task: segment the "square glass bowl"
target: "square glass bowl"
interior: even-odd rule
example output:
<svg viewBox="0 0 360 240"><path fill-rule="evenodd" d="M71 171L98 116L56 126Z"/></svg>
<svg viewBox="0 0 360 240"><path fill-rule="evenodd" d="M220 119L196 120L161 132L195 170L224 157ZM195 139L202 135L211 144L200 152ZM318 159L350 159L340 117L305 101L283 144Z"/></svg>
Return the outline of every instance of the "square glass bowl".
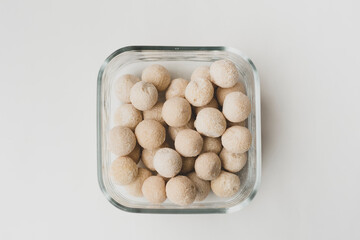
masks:
<svg viewBox="0 0 360 240"><path fill-rule="evenodd" d="M259 186L261 174L261 128L260 105L260 87L259 78L255 67L251 60L235 49L226 47L185 47L163 46L129 46L117 50L106 59L99 71L97 83L97 157L98 181L101 189L106 197L114 206L125 211L141 213L227 213L241 209L253 199ZM167 200L160 205L152 204L141 198L132 197L120 186L114 184L109 174L111 162L116 158L108 149L108 132L113 126L112 117L115 110L121 103L115 96L113 89L116 79L123 74L133 74L140 77L142 69L151 64L157 63L166 67L171 74L172 79L180 77L190 80L191 73L196 67L204 65L210 66L211 63L220 59L228 59L236 65L243 78L247 94L251 102L252 109L247 121L247 125L252 135L252 145L248 152L248 161L244 168L239 172L241 187L237 194L229 198L220 198L211 193L203 202L195 202L188 206L177 206Z"/></svg>

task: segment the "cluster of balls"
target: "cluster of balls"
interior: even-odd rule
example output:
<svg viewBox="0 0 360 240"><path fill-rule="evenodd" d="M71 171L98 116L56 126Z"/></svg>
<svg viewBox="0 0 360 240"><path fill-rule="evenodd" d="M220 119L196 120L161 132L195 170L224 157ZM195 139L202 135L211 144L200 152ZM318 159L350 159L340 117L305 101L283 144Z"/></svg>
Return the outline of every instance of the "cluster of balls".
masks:
<svg viewBox="0 0 360 240"><path fill-rule="evenodd" d="M251 133L245 126L245 122L251 110L250 100L245 94L245 86L240 82L241 76L236 67L230 60L219 60L208 66L197 67L191 76L191 82L180 77L171 81L170 74L166 68L157 64L151 65L143 70L141 80L137 77L129 74L122 76L117 80L115 91L117 96L123 104L117 109L114 115L115 127L109 131L109 150L118 157L112 163L110 173L114 182L119 185L125 185L129 194L139 197L143 196L151 203L160 204L168 198L173 203L184 206L196 201L201 201L206 198L211 190L219 197L230 197L236 194L240 188L240 179L235 173L239 172L247 162L247 152L251 145ZM145 167L138 167L140 159Z"/></svg>

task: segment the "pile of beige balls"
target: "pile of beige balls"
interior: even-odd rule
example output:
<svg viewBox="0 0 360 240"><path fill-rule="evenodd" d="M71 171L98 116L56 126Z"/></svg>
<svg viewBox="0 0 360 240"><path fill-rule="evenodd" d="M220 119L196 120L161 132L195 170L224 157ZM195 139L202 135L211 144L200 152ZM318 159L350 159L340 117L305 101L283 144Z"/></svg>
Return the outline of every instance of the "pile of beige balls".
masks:
<svg viewBox="0 0 360 240"><path fill-rule="evenodd" d="M246 127L246 120L251 111L251 105L244 86L241 82L241 76L233 62L226 60L218 60L209 66L202 66L195 69L191 76L191 81L181 78L172 80L169 71L163 66L156 64L150 65L143 70L141 80L137 77L129 74L121 76L116 82L115 89L115 94L123 104L115 111L113 118L115 127L110 130L108 139L110 151L118 157L111 164L110 173L114 183L125 186L129 194L138 197L144 196L150 203L159 204L168 199L173 203L183 206L206 199L211 189L218 197L230 197L236 194L240 188L240 179L235 173L239 172L247 162L247 152L251 145L252 138L250 132ZM144 167L138 167L141 158Z"/></svg>

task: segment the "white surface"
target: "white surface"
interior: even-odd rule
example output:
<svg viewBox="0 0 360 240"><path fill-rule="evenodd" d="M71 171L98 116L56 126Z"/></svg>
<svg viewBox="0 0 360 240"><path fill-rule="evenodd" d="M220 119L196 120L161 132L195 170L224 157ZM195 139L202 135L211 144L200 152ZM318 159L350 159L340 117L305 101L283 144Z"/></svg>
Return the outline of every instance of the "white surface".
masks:
<svg viewBox="0 0 360 240"><path fill-rule="evenodd" d="M183 239L187 237L207 239L233 238L252 239L359 239L360 192L359 125L360 120L359 69L360 64L359 1L184 1L180 2L160 1L112 1L9 1L0 2L0 64L1 72L0 105L2 113L0 120L0 187L1 191L0 210L0 239ZM260 73L262 87L263 169L261 189L251 205L239 212L228 215L139 215L122 212L113 207L103 196L98 187L96 173L95 103L97 72L104 59L117 48L134 44L179 45L225 45L238 48L252 58Z"/></svg>

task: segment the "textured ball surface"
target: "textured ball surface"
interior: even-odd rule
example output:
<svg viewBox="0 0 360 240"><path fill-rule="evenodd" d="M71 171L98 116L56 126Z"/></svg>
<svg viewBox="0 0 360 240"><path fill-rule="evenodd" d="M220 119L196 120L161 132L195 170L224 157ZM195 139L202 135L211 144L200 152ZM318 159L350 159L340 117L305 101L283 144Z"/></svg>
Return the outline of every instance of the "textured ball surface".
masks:
<svg viewBox="0 0 360 240"><path fill-rule="evenodd" d="M141 150L139 145L137 143L133 151L127 155L129 157L133 159L136 164L140 161Z"/></svg>
<svg viewBox="0 0 360 240"><path fill-rule="evenodd" d="M164 143L166 135L165 127L158 122L154 120L144 120L138 124L135 130L135 132L136 138L140 146L146 149L155 149L159 147Z"/></svg>
<svg viewBox="0 0 360 240"><path fill-rule="evenodd" d="M197 131L202 134L209 137L219 137L223 134L226 129L226 121L223 115L218 109L212 108L203 108L198 114L194 123L194 125Z"/></svg>
<svg viewBox="0 0 360 240"><path fill-rule="evenodd" d="M192 105L196 107L200 107L205 105L209 103L213 97L214 93L214 89L210 81L207 80L203 78L197 78L193 80L187 85L185 92L185 97L191 104Z"/></svg>
<svg viewBox="0 0 360 240"><path fill-rule="evenodd" d="M165 98L168 99L175 97L180 97L185 98L185 90L189 82L188 80L182 78L178 78L173 80L172 80L167 90L166 91Z"/></svg>
<svg viewBox="0 0 360 240"><path fill-rule="evenodd" d="M229 88L234 86L240 79L240 75L235 65L231 61L227 60L219 60L211 64L210 69L211 81L218 86L224 88Z"/></svg>
<svg viewBox="0 0 360 240"><path fill-rule="evenodd" d="M179 173L182 167L182 159L180 155L174 150L170 148L159 148L161 149L157 150L154 156L154 167L155 169L161 176L168 177L168 178L173 177Z"/></svg>
<svg viewBox="0 0 360 240"><path fill-rule="evenodd" d="M194 171L195 159L197 158L193 157L185 157L183 158L182 167L180 173L181 174L183 175L188 173Z"/></svg>
<svg viewBox="0 0 360 240"><path fill-rule="evenodd" d="M114 182L119 185L125 185L129 184L135 180L138 174L138 168L135 162L129 157L119 157L113 161L110 168L110 174Z"/></svg>
<svg viewBox="0 0 360 240"><path fill-rule="evenodd" d="M125 156L129 154L134 150L136 143L136 139L134 134L129 128L120 126L119 126L112 128L109 133L109 150L114 154L118 156Z"/></svg>
<svg viewBox="0 0 360 240"><path fill-rule="evenodd" d="M219 106L215 98L213 98L209 103L201 107L196 107L194 108L195 114L198 114L202 109L210 107L218 109Z"/></svg>
<svg viewBox="0 0 360 240"><path fill-rule="evenodd" d="M162 116L166 123L170 126L175 127L179 127L183 126L189 122L192 113L190 104L189 103L186 99L179 97L175 97L167 100L165 102L162 109Z"/></svg>
<svg viewBox="0 0 360 240"><path fill-rule="evenodd" d="M164 91L169 86L171 79L170 73L168 71L164 66L158 64L154 64L145 68L142 73L142 80L146 82L152 83L156 88L159 91Z"/></svg>
<svg viewBox="0 0 360 240"><path fill-rule="evenodd" d="M234 153L230 152L224 148L223 148L219 156L221 160L222 166L227 171L235 173L240 171L245 165L247 161L247 153Z"/></svg>
<svg viewBox="0 0 360 240"><path fill-rule="evenodd" d="M203 153L208 152L212 152L216 154L219 154L222 149L221 139L219 138L204 137L203 140L203 147L202 151Z"/></svg>
<svg viewBox="0 0 360 240"><path fill-rule="evenodd" d="M185 129L185 130L180 131L177 135L175 139L175 148L182 156L187 157L194 157L198 155L201 151L203 146L203 140L201 136L197 131L189 129Z"/></svg>
<svg viewBox="0 0 360 240"><path fill-rule="evenodd" d="M195 129L194 124L194 119L191 118L187 124L181 127L173 127L169 126L168 128L168 132L170 137L173 141L175 141L177 134L181 131L187 129Z"/></svg>
<svg viewBox="0 0 360 240"><path fill-rule="evenodd" d="M165 103L159 102L158 102L150 109L143 112L144 119L152 119L157 121L164 125L165 123L164 119L162 117L162 112L163 104Z"/></svg>
<svg viewBox="0 0 360 240"><path fill-rule="evenodd" d="M249 150L251 143L252 139L250 131L247 128L239 126L234 126L229 128L228 128L222 136L221 139L223 147L227 149L229 152L236 153L243 153Z"/></svg>
<svg viewBox="0 0 360 240"><path fill-rule="evenodd" d="M223 113L226 119L232 122L240 122L245 120L249 115L251 111L251 104L249 99L247 96L240 92L232 92L234 93L229 93L225 98L223 106Z"/></svg>
<svg viewBox="0 0 360 240"><path fill-rule="evenodd" d="M155 204L159 204L165 201L166 199L166 189L165 182L163 178L159 176L149 176L143 183L142 188L142 192L145 198L150 202Z"/></svg>
<svg viewBox="0 0 360 240"><path fill-rule="evenodd" d="M142 113L138 110L131 104L123 104L117 108L114 114L114 124L117 125L130 128L132 130L134 130L138 123L142 121Z"/></svg>
<svg viewBox="0 0 360 240"><path fill-rule="evenodd" d="M215 194L216 195L220 197L231 197L233 196L239 191L240 187L240 180L238 176L232 173L227 172L225 171L221 171L220 175L215 179L211 181L211 188L212 190Z"/></svg>
<svg viewBox="0 0 360 240"><path fill-rule="evenodd" d="M166 194L170 201L178 205L185 206L191 204L195 200L197 192L196 189L195 185L188 177L184 176L176 176L168 181L166 185Z"/></svg>
<svg viewBox="0 0 360 240"><path fill-rule="evenodd" d="M208 153L203 153L196 159L195 164L195 171L198 177L204 180L212 180L216 178L220 173L221 169L221 163L220 159L217 154L210 152L206 152Z"/></svg>
<svg viewBox="0 0 360 240"><path fill-rule="evenodd" d="M158 92L154 85L150 83L142 81L141 81L139 82L138 82L131 88L130 93L130 100L134 107L139 110L143 111L151 109L156 103L158 99Z"/></svg>

